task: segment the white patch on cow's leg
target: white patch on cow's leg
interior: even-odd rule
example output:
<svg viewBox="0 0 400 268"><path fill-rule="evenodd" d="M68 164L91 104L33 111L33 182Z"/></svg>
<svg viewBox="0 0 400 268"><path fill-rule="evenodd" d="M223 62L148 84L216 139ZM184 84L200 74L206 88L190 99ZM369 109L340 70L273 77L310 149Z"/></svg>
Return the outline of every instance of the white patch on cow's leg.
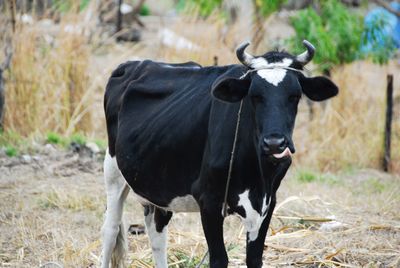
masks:
<svg viewBox="0 0 400 268"><path fill-rule="evenodd" d="M110 264L110 260L112 262L111 267L124 267L124 258L127 250L126 241L126 231L124 227L122 216L123 210L123 204L128 194L130 189L118 168L115 157L111 157L107 150L104 162L104 171L105 185L107 197L107 205L105 219L102 229L103 239L101 268L108 268Z"/></svg>
<svg viewBox="0 0 400 268"><path fill-rule="evenodd" d="M242 217L242 221L246 230L248 233L248 237L249 241L253 241L257 239L260 227L264 220L267 214L266 213L270 203L271 198L269 198L269 203L266 205L266 196L264 196L262 203L261 214L254 209L249 198L249 190L245 190L242 194L239 194L239 201L237 206L242 206L246 213L246 217Z"/></svg>
<svg viewBox="0 0 400 268"><path fill-rule="evenodd" d="M145 224L147 232L150 242L152 250L152 254L154 259L155 265L156 268L168 268L167 257L167 237L168 225L164 226L161 232L156 231L156 225L154 217L155 213L155 208L153 207L151 212L145 215Z"/></svg>

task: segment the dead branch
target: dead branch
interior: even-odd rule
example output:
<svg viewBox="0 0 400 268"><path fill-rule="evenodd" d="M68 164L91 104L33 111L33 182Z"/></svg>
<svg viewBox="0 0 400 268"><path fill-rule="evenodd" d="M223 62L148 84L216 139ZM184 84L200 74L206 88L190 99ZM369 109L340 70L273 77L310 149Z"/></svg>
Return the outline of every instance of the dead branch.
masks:
<svg viewBox="0 0 400 268"><path fill-rule="evenodd" d="M138 16L141 9L141 7L142 7L146 0L140 0L134 8L132 12L134 21L141 27L143 28L145 27L144 23L140 20L139 16Z"/></svg>

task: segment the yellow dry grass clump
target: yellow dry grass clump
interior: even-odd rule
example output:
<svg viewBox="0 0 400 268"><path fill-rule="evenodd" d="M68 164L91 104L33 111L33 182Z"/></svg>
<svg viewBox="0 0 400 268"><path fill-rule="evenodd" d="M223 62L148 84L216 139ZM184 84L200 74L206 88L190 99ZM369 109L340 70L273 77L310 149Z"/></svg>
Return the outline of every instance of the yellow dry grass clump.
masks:
<svg viewBox="0 0 400 268"><path fill-rule="evenodd" d="M295 141L299 150L296 159L299 165L317 168L324 171L353 168L364 168L369 167L380 168L382 164L386 105L386 76L389 72L395 75L395 88L399 86L400 78L396 77L396 73L400 69L396 62L392 61L386 66L379 66L366 61L360 61L348 65L336 67L332 75L332 79L340 88L339 96L321 105L314 105L315 115L310 121L304 105L300 113L295 134ZM396 116L400 110L399 103L397 103L392 124L392 170L400 173L400 142L399 138L400 130L400 120ZM400 95L397 91L396 96Z"/></svg>
<svg viewBox="0 0 400 268"><path fill-rule="evenodd" d="M9 74L7 78L6 105L4 124L5 129L14 131L24 136L34 133L44 133L49 130L69 135L77 130L85 132L91 130L91 114L87 111L91 104L90 92L88 90L88 74L86 70L89 62L90 50L82 33L68 31L67 21L62 21L58 33L53 37L40 31L42 30L34 26L24 25L19 25L13 37L14 53Z"/></svg>

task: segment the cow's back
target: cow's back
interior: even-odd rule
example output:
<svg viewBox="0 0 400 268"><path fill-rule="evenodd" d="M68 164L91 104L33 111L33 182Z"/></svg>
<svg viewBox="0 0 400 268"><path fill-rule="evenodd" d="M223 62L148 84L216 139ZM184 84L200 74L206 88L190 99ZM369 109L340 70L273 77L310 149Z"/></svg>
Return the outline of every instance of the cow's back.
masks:
<svg viewBox="0 0 400 268"><path fill-rule="evenodd" d="M144 197L152 197L153 202L161 205L174 196L186 194L190 189L191 182L196 179L200 170L201 162L206 140L208 120L211 103L210 89L212 84L218 76L227 69L222 67L207 67L203 68L193 63L171 65L149 61L129 62L118 67L113 73L107 86L105 97L105 104L110 154L117 156L118 165L122 173L136 193ZM173 191L165 189L171 186L171 178L173 178Z"/></svg>
<svg viewBox="0 0 400 268"><path fill-rule="evenodd" d="M104 106L106 118L110 153L113 157L115 154L115 142L117 134L118 120L118 112L119 112L126 92L129 88L132 90L138 82L139 78L147 77L149 79L156 78L155 75L151 74L151 69L155 70L162 66L180 67L193 68L200 68L201 66L193 62L189 62L180 64L165 64L153 62L148 60L146 61L129 61L118 66L112 73L108 81L106 88L104 102ZM149 87L147 92L151 93L151 88Z"/></svg>

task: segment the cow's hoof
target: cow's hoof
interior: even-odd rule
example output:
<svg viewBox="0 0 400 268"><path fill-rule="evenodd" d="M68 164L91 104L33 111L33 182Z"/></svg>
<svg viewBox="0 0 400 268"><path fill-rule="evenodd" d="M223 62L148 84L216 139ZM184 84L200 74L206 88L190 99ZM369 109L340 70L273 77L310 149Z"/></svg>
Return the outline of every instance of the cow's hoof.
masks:
<svg viewBox="0 0 400 268"><path fill-rule="evenodd" d="M246 260L246 264L248 268L261 268L263 264L262 261L250 260Z"/></svg>
<svg viewBox="0 0 400 268"><path fill-rule="evenodd" d="M221 260L216 260L210 261L210 268L227 268L228 266L228 260L223 259Z"/></svg>

